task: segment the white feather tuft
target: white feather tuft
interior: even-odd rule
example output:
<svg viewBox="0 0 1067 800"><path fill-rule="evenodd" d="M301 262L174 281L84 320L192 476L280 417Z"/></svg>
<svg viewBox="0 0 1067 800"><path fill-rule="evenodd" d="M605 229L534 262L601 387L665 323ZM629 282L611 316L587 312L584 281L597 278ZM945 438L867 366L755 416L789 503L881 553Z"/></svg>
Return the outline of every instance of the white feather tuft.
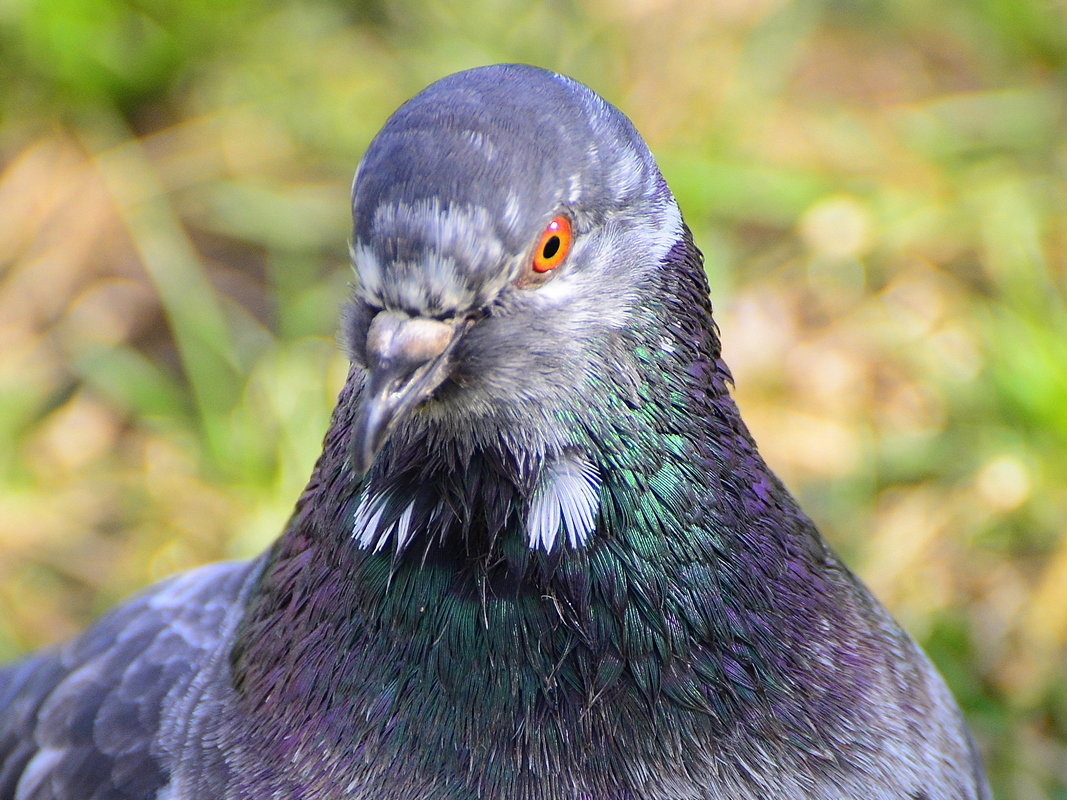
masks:
<svg viewBox="0 0 1067 800"><path fill-rule="evenodd" d="M353 536L361 548L373 548L377 551L384 547L389 535L390 529L380 530L379 523L388 503L389 496L386 492L371 494L364 492L355 511L353 521Z"/></svg>
<svg viewBox="0 0 1067 800"><path fill-rule="evenodd" d="M552 551L562 530L572 548L584 547L595 528L599 507L599 495L600 477L596 467L578 456L570 455L546 465L529 507L527 521L527 540L530 548Z"/></svg>

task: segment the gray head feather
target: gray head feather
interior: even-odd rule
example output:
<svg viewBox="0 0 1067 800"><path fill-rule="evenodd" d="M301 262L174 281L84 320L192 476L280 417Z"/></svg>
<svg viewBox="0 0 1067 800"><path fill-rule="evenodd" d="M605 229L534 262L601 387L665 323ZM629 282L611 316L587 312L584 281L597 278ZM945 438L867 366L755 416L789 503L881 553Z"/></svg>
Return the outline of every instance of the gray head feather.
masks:
<svg viewBox="0 0 1067 800"><path fill-rule="evenodd" d="M448 377L394 426L382 457L369 466L367 486L354 514L353 537L364 548L379 549L409 539L411 518L393 505L389 472L408 467L392 455L420 451L464 454L492 451L501 462L522 460L517 479L530 502L525 511L527 542L534 550L583 545L594 530L599 510L599 480L589 448L587 419L605 380L628 392L636 372L622 332L636 324L634 316L669 251L684 237L680 211L648 149L628 118L590 89L564 76L529 66L501 65L460 72L434 83L395 112L371 144L353 181L353 259L358 281L346 328L353 362L373 373L376 361L368 349L368 330L381 312L446 321L463 331L448 353ZM547 223L561 213L571 221L574 245L549 281L530 287L519 279L529 271L534 249Z"/></svg>
<svg viewBox="0 0 1067 800"><path fill-rule="evenodd" d="M370 144L353 183L353 254L362 291L378 305L428 315L459 314L484 305L514 278L522 258L552 214L566 207L588 226L657 193L662 179L649 151L627 118L588 88L564 76L524 65L497 65L454 74L436 82L399 108Z"/></svg>

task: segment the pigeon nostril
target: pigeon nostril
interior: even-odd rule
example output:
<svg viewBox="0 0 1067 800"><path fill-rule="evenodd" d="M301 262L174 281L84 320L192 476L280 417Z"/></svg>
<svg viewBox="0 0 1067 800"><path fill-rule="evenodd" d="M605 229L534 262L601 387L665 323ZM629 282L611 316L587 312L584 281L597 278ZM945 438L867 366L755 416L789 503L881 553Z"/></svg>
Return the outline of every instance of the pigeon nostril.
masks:
<svg viewBox="0 0 1067 800"><path fill-rule="evenodd" d="M400 312L386 311L375 316L371 323L366 339L366 352L372 364L389 364L400 370L407 369L411 371L443 354L454 337L455 328L447 323L422 317L410 317Z"/></svg>

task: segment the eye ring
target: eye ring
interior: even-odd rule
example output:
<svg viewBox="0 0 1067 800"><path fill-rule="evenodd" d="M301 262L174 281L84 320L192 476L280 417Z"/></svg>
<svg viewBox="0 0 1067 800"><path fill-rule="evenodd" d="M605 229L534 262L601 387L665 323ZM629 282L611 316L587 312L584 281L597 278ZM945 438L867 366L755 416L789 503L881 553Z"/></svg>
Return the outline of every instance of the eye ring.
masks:
<svg viewBox="0 0 1067 800"><path fill-rule="evenodd" d="M548 224L543 231L534 252L531 268L536 273L546 273L558 267L565 259L571 248L573 237L570 220L566 216L557 215Z"/></svg>

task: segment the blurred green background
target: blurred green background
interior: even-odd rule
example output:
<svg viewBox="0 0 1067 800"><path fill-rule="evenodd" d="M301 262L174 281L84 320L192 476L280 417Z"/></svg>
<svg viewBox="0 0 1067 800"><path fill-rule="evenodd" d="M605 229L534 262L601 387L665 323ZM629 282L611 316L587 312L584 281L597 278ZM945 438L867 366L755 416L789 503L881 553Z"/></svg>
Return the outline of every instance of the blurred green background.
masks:
<svg viewBox="0 0 1067 800"><path fill-rule="evenodd" d="M1067 798L1067 13L1052 0L624 0L444 3L206 0L3 0L0 4L0 658L63 638L140 585L210 559L255 554L278 533L313 463L345 365L335 340L337 310L347 291L348 182L363 149L391 110L430 81L456 69L496 61L525 61L564 71L592 85L630 115L655 151L703 249L739 400L764 452L837 547L933 655L969 715L999 798Z"/></svg>

